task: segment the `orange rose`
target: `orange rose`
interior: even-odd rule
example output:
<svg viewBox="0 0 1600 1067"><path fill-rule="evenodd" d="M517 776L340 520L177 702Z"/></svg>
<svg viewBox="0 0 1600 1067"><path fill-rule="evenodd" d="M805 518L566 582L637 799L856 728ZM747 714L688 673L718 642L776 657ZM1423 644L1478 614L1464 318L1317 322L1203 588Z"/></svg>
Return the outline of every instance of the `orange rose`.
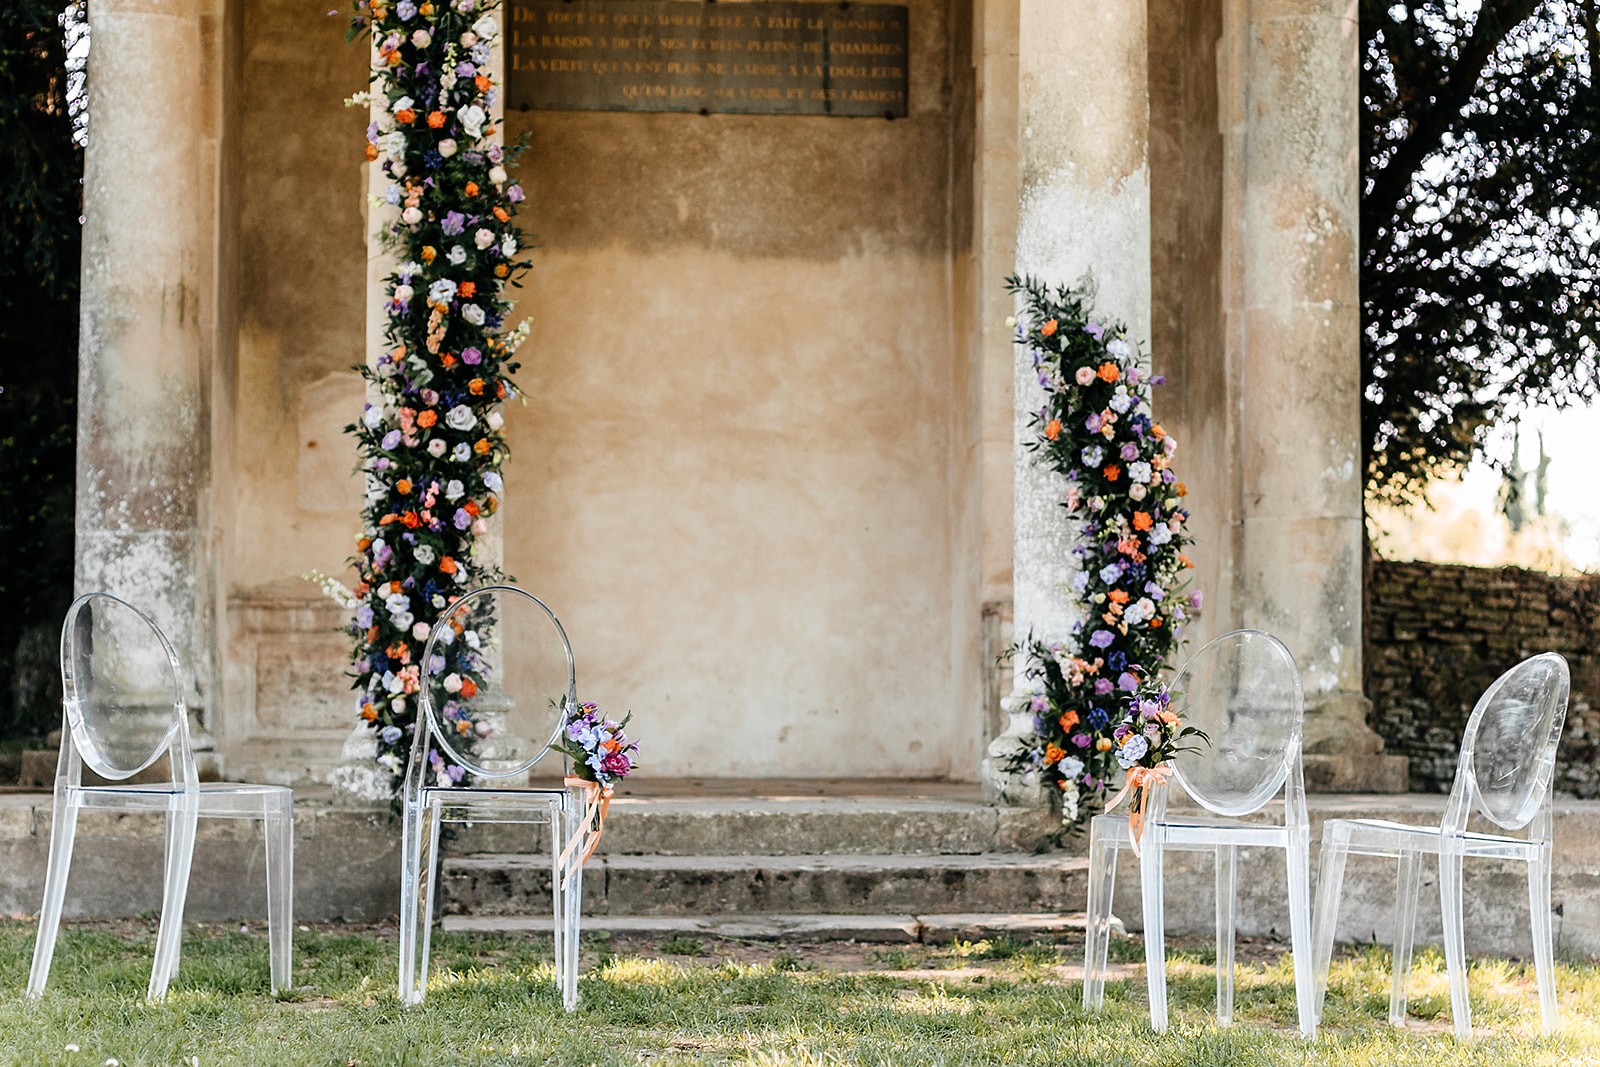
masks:
<svg viewBox="0 0 1600 1067"><path fill-rule="evenodd" d="M505 399L506 395L506 387L504 382L498 382L496 388L496 394L499 399Z"/></svg>
<svg viewBox="0 0 1600 1067"><path fill-rule="evenodd" d="M1181 482L1176 483L1175 490L1177 496L1182 497L1186 496L1188 492L1185 483Z"/></svg>
<svg viewBox="0 0 1600 1067"><path fill-rule="evenodd" d="M398 66L401 62L401 57L398 51L390 51L385 58L386 64L392 66Z"/></svg>
<svg viewBox="0 0 1600 1067"><path fill-rule="evenodd" d="M476 197L480 191L477 183L470 181L465 184L463 191L468 198Z"/></svg>
<svg viewBox="0 0 1600 1067"><path fill-rule="evenodd" d="M1161 628L1163 624L1163 619L1159 617L1155 617L1150 620L1149 625L1152 628Z"/></svg>
<svg viewBox="0 0 1600 1067"><path fill-rule="evenodd" d="M417 424L423 428L432 428L437 422L438 417L436 412L432 409L425 409L417 415Z"/></svg>
<svg viewBox="0 0 1600 1067"><path fill-rule="evenodd" d="M358 551L366 551L372 545L372 539L363 536L357 540ZM362 595L358 590L357 596Z"/></svg>
<svg viewBox="0 0 1600 1067"><path fill-rule="evenodd" d="M461 508L473 517L477 517L481 512L480 506L475 502L468 500Z"/></svg>
<svg viewBox="0 0 1600 1067"><path fill-rule="evenodd" d="M1058 439L1062 430L1062 424L1060 419L1052 419L1046 426L1044 431L1048 440L1053 441Z"/></svg>
<svg viewBox="0 0 1600 1067"><path fill-rule="evenodd" d="M413 487L409 479L402 478L396 484L396 490L402 495L409 495Z"/></svg>
<svg viewBox="0 0 1600 1067"><path fill-rule="evenodd" d="M372 722L377 718L377 713L375 707L370 703L364 704L361 712L361 716L365 721Z"/></svg>
<svg viewBox="0 0 1600 1067"><path fill-rule="evenodd" d="M500 263L495 266L494 270L495 276L505 278L509 272L508 266L504 263Z"/></svg>
<svg viewBox="0 0 1600 1067"><path fill-rule="evenodd" d="M1112 463L1105 466L1102 471L1103 475L1110 481L1115 482L1120 476L1120 469L1117 464Z"/></svg>
<svg viewBox="0 0 1600 1067"><path fill-rule="evenodd" d="M470 699L478 693L478 688L474 682L469 678L462 678L460 693L461 697L465 699Z"/></svg>
<svg viewBox="0 0 1600 1067"><path fill-rule="evenodd" d="M437 129L444 127L446 119L445 115L441 112L436 110L428 114L427 119L427 123L430 128Z"/></svg>
<svg viewBox="0 0 1600 1067"><path fill-rule="evenodd" d="M498 220L503 223L509 222L510 217L503 207L496 206L493 210L493 213Z"/></svg>
<svg viewBox="0 0 1600 1067"><path fill-rule="evenodd" d="M491 449L490 442L485 438L481 438L474 444L473 449L477 454L484 455L488 454Z"/></svg>
<svg viewBox="0 0 1600 1067"><path fill-rule="evenodd" d="M406 108L395 112L395 121L403 125L407 125L412 124L415 120L416 115L414 109Z"/></svg>
<svg viewBox="0 0 1600 1067"><path fill-rule="evenodd" d="M1045 337L1053 336L1057 332L1058 326L1058 320L1051 319L1044 323L1040 330L1041 335Z"/></svg>
<svg viewBox="0 0 1600 1067"><path fill-rule="evenodd" d="M1097 372L1097 376L1103 381L1109 383L1113 383L1119 380L1121 376L1120 370L1114 363L1106 362L1101 365Z"/></svg>
<svg viewBox="0 0 1600 1067"><path fill-rule="evenodd" d="M480 74L474 77L474 86L481 92L486 92L492 87L493 83L491 79L486 76Z"/></svg>
<svg viewBox="0 0 1600 1067"><path fill-rule="evenodd" d="M1151 529L1153 522L1152 516L1148 513L1141 511L1136 511L1133 516L1132 523L1135 530L1144 531Z"/></svg>
<svg viewBox="0 0 1600 1067"><path fill-rule="evenodd" d="M425 17L431 17L434 12L434 4L425 2L418 6L418 12Z"/></svg>
<svg viewBox="0 0 1600 1067"><path fill-rule="evenodd" d="M1151 427L1150 433L1155 439L1160 440L1166 436L1166 432L1161 424L1156 424Z"/></svg>
<svg viewBox="0 0 1600 1067"><path fill-rule="evenodd" d="M486 384L484 380L480 378L474 378L468 384L469 392L473 395L482 395Z"/></svg>
<svg viewBox="0 0 1600 1067"><path fill-rule="evenodd" d="M442 354L440 358L442 366L447 369L454 366L458 360L452 353L447 352Z"/></svg>
<svg viewBox="0 0 1600 1067"><path fill-rule="evenodd" d="M474 282L470 281L464 281L459 284L458 291L459 295L466 299L470 299L476 295L476 286Z"/></svg>
<svg viewBox="0 0 1600 1067"><path fill-rule="evenodd" d="M402 523L409 529L416 529L420 524L420 519L415 511L407 511L402 517Z"/></svg>
<svg viewBox="0 0 1600 1067"><path fill-rule="evenodd" d="M1053 743L1048 743L1044 755L1044 765L1049 766L1055 764L1065 757L1066 751Z"/></svg>
<svg viewBox="0 0 1600 1067"><path fill-rule="evenodd" d="M1063 731L1069 731L1081 720L1077 712L1073 710L1069 710L1062 715L1058 720Z"/></svg>
<svg viewBox="0 0 1600 1067"><path fill-rule="evenodd" d="M1129 601L1130 597L1129 593L1125 590L1119 589L1114 589L1107 594L1109 600L1117 604L1125 604Z"/></svg>
<svg viewBox="0 0 1600 1067"><path fill-rule="evenodd" d="M401 592L403 587L401 582L397 580L393 580L388 583L390 594L397 594Z"/></svg>
<svg viewBox="0 0 1600 1067"><path fill-rule="evenodd" d="M424 246L421 251L421 257L424 263L432 263L436 257L438 251L432 246Z"/></svg>
<svg viewBox="0 0 1600 1067"><path fill-rule="evenodd" d="M368 143L365 148L365 158L369 161L375 161L378 157L378 150L375 145Z"/></svg>
<svg viewBox="0 0 1600 1067"><path fill-rule="evenodd" d="M445 574L454 574L457 570L457 565L451 556L443 556L439 562L439 570Z"/></svg>

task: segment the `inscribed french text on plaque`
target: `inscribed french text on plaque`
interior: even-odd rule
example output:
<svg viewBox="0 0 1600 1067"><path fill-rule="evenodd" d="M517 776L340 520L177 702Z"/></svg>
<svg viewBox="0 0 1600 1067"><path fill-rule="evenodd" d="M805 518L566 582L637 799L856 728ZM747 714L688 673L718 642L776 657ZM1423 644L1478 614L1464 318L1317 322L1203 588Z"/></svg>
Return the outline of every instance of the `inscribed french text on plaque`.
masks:
<svg viewBox="0 0 1600 1067"><path fill-rule="evenodd" d="M523 109L670 111L885 117L907 115L908 67L908 13L903 5L782 2L708 3L695 0L511 0L507 43L509 107Z"/></svg>

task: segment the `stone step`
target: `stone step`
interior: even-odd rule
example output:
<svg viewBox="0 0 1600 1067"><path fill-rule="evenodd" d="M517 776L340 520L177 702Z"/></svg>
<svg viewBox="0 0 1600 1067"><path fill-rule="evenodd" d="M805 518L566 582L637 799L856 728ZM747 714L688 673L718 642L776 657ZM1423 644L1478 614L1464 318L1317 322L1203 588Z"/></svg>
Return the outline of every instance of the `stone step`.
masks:
<svg viewBox="0 0 1600 1067"><path fill-rule="evenodd" d="M587 916L581 926L584 933L601 932L624 936L716 938L765 941L849 941L942 944L958 939L973 940L1007 937L1022 940L1058 937L1067 931L1083 931L1083 913L977 913L907 915L795 914L640 916ZM512 916L446 916L442 929L463 932L550 936L551 915Z"/></svg>
<svg viewBox="0 0 1600 1067"><path fill-rule="evenodd" d="M587 914L613 916L674 916L720 914L839 914L866 915L968 912L1051 912L1086 899L1087 858L1057 854L984 853L972 855L921 856L900 854L800 855L603 856L592 860L584 879L584 909ZM443 861L441 896L444 914L483 917L548 914L551 888L550 862L545 855L493 854L450 857Z"/></svg>
<svg viewBox="0 0 1600 1067"><path fill-rule="evenodd" d="M841 796L837 797L680 797L618 798L611 805L599 854L677 856L709 855L831 855L854 854L945 855L1031 851L1056 825L1049 813L992 807L972 800L946 798ZM444 851L452 855L541 852L549 848L545 827L481 823L457 826Z"/></svg>

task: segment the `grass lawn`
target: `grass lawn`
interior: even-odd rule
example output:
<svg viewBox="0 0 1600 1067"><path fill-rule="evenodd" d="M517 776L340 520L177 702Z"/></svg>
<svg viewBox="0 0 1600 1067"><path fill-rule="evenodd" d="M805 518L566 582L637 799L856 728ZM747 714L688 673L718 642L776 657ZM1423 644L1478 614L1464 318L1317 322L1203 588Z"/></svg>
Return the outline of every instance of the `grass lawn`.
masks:
<svg viewBox="0 0 1600 1067"><path fill-rule="evenodd" d="M630 943L587 937L580 1009L569 1017L561 1011L545 944L507 937L437 935L435 982L423 1007L403 1010L395 996L396 947L392 930L302 929L295 936L296 989L280 999L269 995L264 934L190 925L179 975L165 1004L141 1002L151 960L153 923L78 925L64 929L47 995L37 1003L23 997L33 938L32 924L0 920L0 1063L35 1065L316 1065L320 1067L480 1064L1097 1064L1569 1065L1600 1062L1600 964L1575 962L1559 968L1562 1034L1541 1039L1531 966L1478 960L1471 976L1478 1041L1460 1046L1449 1033L1448 993L1438 952L1420 952L1412 974L1412 1025L1402 1032L1387 1027L1388 953L1377 948L1352 951L1335 963L1323 1034L1310 1046L1295 1036L1291 973L1273 945L1243 943L1235 996L1236 1026L1219 1030L1212 1019L1214 979L1208 948L1176 952L1169 971L1174 1028L1162 1037L1149 1031L1137 942L1114 943L1116 968L1101 1015L1083 1013L1077 979L1082 943L958 942L947 946L765 945L683 938Z"/></svg>

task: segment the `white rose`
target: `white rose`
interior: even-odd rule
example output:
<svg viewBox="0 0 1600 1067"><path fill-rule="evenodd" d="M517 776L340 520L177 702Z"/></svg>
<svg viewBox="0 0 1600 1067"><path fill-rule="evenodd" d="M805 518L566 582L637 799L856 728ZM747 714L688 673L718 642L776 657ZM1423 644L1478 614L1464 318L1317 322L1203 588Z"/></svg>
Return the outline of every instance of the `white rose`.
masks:
<svg viewBox="0 0 1600 1067"><path fill-rule="evenodd" d="M463 263L467 257L467 252L461 245L454 245L449 250L447 254L447 258L452 265L459 265Z"/></svg>
<svg viewBox="0 0 1600 1067"><path fill-rule="evenodd" d="M363 423L370 429L375 429L381 424L383 417L383 412L381 408L369 404L364 411L363 416Z"/></svg>
<svg viewBox="0 0 1600 1067"><path fill-rule="evenodd" d="M419 208L415 207L406 207L402 213L402 221L408 225L417 225L422 221L423 215Z"/></svg>
<svg viewBox="0 0 1600 1067"><path fill-rule="evenodd" d="M431 34L425 29L418 29L412 34L411 41L414 46L420 49L428 47L432 40Z"/></svg>
<svg viewBox="0 0 1600 1067"><path fill-rule="evenodd" d="M446 415L445 420L448 426L459 431L471 430L476 424L476 417L470 408L464 404L452 407ZM458 484L452 481L451 485Z"/></svg>
<svg viewBox="0 0 1600 1067"><path fill-rule="evenodd" d="M465 32L460 36L459 41L462 47L469 48L475 44L478 39L476 34L470 30Z"/></svg>
<svg viewBox="0 0 1600 1067"><path fill-rule="evenodd" d="M417 562L426 565L432 563L436 557L433 549L427 545L419 545L414 548L413 555Z"/></svg>
<svg viewBox="0 0 1600 1067"><path fill-rule="evenodd" d="M428 453L435 458L442 456L447 448L446 442L441 438L435 438L430 440L427 446Z"/></svg>
<svg viewBox="0 0 1600 1067"><path fill-rule="evenodd" d="M495 235L491 230L484 228L479 228L474 235L474 241L478 249L486 249L495 243Z"/></svg>
<svg viewBox="0 0 1600 1067"><path fill-rule="evenodd" d="M1145 499L1147 492L1147 488L1145 484L1141 483L1133 483L1129 488L1128 492L1129 498L1137 502Z"/></svg>
<svg viewBox="0 0 1600 1067"><path fill-rule="evenodd" d="M411 285L405 284L401 284L394 289L393 294L393 300L400 302L408 302L412 300L414 296L414 291Z"/></svg>
<svg viewBox="0 0 1600 1067"><path fill-rule="evenodd" d="M414 109L415 104L412 98L408 96L403 96L392 103L391 111L395 113L404 110Z"/></svg>
<svg viewBox="0 0 1600 1067"><path fill-rule="evenodd" d="M504 167L499 165L494 165L489 172L489 178L491 182L497 185L503 185L508 179L508 174Z"/></svg>
<svg viewBox="0 0 1600 1067"><path fill-rule="evenodd" d="M498 24L493 15L486 14L473 24L472 31L479 37L485 39L491 39L498 34Z"/></svg>
<svg viewBox="0 0 1600 1067"><path fill-rule="evenodd" d="M405 630L411 627L416 619L410 612L406 612L399 615L393 616L392 620L397 629Z"/></svg>
<svg viewBox="0 0 1600 1067"><path fill-rule="evenodd" d="M485 312L478 304L467 304L461 310L462 318L472 325L482 325L485 320Z"/></svg>
<svg viewBox="0 0 1600 1067"><path fill-rule="evenodd" d="M507 234L501 242L501 252L504 257L509 258L513 256L518 248L515 236Z"/></svg>
<svg viewBox="0 0 1600 1067"><path fill-rule="evenodd" d="M379 140L379 149L392 161L400 161L405 154L406 138L404 132L396 129L382 135Z"/></svg>
<svg viewBox="0 0 1600 1067"><path fill-rule="evenodd" d="M419 641L424 641L428 638L430 630L429 624L425 622L418 622L411 628L411 634L413 638Z"/></svg>
<svg viewBox="0 0 1600 1067"><path fill-rule="evenodd" d="M486 487L495 492L501 492L503 485L503 481L501 477L498 473L492 471L483 475L483 482Z"/></svg>
<svg viewBox="0 0 1600 1067"><path fill-rule="evenodd" d="M454 155L458 149L455 140L447 138L439 142L437 149L442 158L448 158Z"/></svg>
<svg viewBox="0 0 1600 1067"><path fill-rule="evenodd" d="M399 767L399 759L392 754L388 754L377 761L389 767L391 773L397 772ZM398 714L404 714L406 710L406 698L402 696L397 696L390 701L391 709Z"/></svg>
<svg viewBox="0 0 1600 1067"><path fill-rule="evenodd" d="M470 105L457 111L457 116L465 133L475 139L481 136L483 125L488 117L483 109L475 105Z"/></svg>
<svg viewBox="0 0 1600 1067"><path fill-rule="evenodd" d="M453 502L461 498L465 492L465 487L462 481L453 479L448 482L445 492L446 499Z"/></svg>
<svg viewBox="0 0 1600 1067"><path fill-rule="evenodd" d="M460 676L454 672L446 676L443 681L443 686L446 691L452 693L457 693L461 690L462 684Z"/></svg>
<svg viewBox="0 0 1600 1067"><path fill-rule="evenodd" d="M504 421L503 417L499 411L492 411L487 417L486 421L490 429L494 431L500 430L504 426Z"/></svg>
<svg viewBox="0 0 1600 1067"><path fill-rule="evenodd" d="M468 573L466 567L458 567L453 579L456 584L465 584L468 580Z"/></svg>

